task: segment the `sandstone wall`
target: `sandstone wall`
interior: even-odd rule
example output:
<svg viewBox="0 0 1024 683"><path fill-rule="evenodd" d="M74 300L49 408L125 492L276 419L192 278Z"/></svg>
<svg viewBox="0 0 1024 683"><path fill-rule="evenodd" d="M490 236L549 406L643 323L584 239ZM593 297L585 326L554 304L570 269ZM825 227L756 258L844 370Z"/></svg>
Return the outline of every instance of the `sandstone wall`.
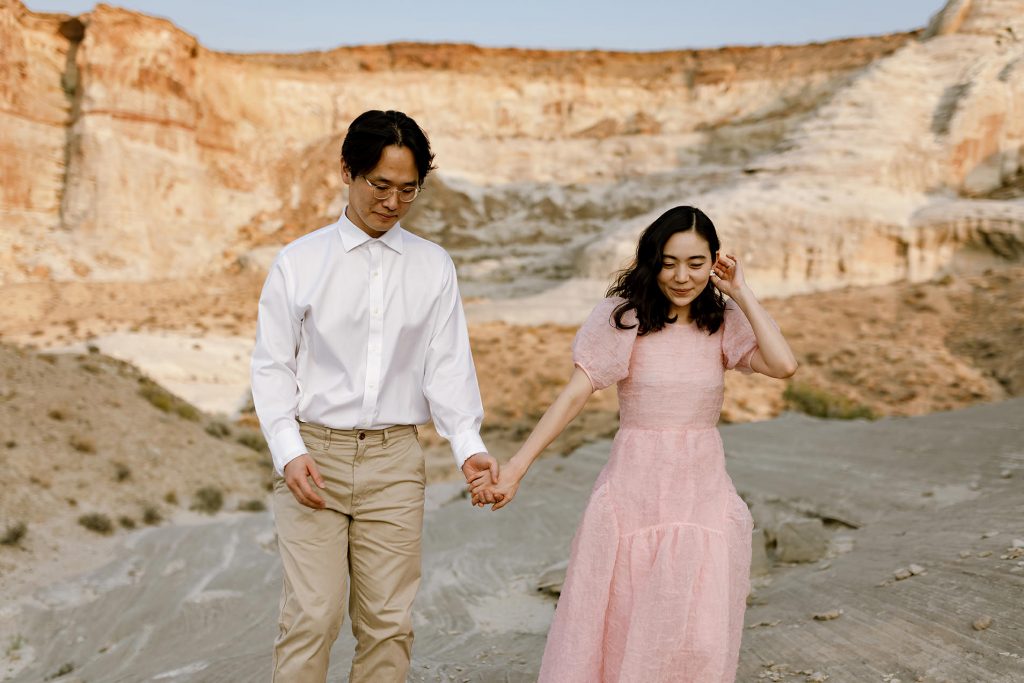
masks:
<svg viewBox="0 0 1024 683"><path fill-rule="evenodd" d="M637 231L667 207L688 201L706 208L767 289L777 294L935 276L948 268L963 245L1017 244L1022 223L1020 202L1011 192L994 211L986 198L1016 185L1024 155L1024 0L951 1L924 33L847 40L818 45L646 53L566 52L407 44L348 48L300 55L236 55L211 52L169 22L102 5L80 17L32 13L16 0L0 0L0 173L0 283L39 279L143 280L179 277L266 262L283 242L336 218L346 197L337 174L337 153L348 121L367 108L398 108L415 116L431 134L441 168L406 223L441 242L454 253L469 292L483 297L535 293L577 276L602 281L629 256ZM954 218L937 209L956 199Z"/></svg>
<svg viewBox="0 0 1024 683"><path fill-rule="evenodd" d="M814 108L860 67L904 44L906 35L845 41L839 44L638 54L491 50L462 45L399 45L353 48L306 55L231 55L212 52L166 21L102 5L80 17L33 14L15 0L0 0L0 24L5 48L0 59L0 128L4 129L1 275L8 282L32 278L151 279L223 268L254 245L281 240L332 219L344 201L336 174L337 151L347 123L365 108L398 108L413 114L431 133L444 174L486 187L512 182L585 183L667 172L682 166L749 155L751 144L731 139L715 147L715 134L741 124L757 130L761 147L776 141L785 121Z"/></svg>

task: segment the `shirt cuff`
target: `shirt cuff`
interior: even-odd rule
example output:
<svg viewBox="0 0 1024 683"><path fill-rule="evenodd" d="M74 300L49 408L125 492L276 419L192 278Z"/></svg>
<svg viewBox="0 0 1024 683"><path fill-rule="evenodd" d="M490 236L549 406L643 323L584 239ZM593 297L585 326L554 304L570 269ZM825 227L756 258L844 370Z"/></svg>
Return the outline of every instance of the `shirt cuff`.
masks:
<svg viewBox="0 0 1024 683"><path fill-rule="evenodd" d="M478 453L488 452L478 432L476 431L466 431L455 435L450 438L450 442L457 466L460 470L467 459L471 456Z"/></svg>
<svg viewBox="0 0 1024 683"><path fill-rule="evenodd" d="M283 470L287 463L299 456L308 452L297 427L291 428L287 427L274 434L269 444L275 470L279 476L283 476Z"/></svg>

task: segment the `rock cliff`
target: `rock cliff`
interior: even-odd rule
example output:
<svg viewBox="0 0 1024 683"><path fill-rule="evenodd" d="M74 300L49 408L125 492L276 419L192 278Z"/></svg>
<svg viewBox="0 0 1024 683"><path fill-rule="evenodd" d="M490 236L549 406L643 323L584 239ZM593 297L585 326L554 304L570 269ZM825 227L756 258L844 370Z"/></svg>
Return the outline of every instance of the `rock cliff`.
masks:
<svg viewBox="0 0 1024 683"><path fill-rule="evenodd" d="M599 281L621 264L638 229L667 206L690 201L708 209L733 247L746 255L757 278L774 294L930 277L948 267L965 244L1000 245L1001 255L1020 255L1022 210L1015 187L1024 139L1024 0L953 1L920 32L801 46L634 53L486 49L467 45L392 44L295 55L213 53L170 22L103 5L81 16L31 13L17 0L0 0L0 284L42 279L146 281L263 265L283 242L333 220L345 204L336 161L347 123L366 108L401 108L425 125L437 150L440 169L407 221L409 227L441 241L456 256L469 297L539 293L582 274Z"/></svg>

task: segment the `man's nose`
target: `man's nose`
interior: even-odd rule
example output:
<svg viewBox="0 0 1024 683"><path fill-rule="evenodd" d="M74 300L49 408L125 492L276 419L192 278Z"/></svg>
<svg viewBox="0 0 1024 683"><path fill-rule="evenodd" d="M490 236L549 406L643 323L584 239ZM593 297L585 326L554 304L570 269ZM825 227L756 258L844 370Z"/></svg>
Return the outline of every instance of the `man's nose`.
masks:
<svg viewBox="0 0 1024 683"><path fill-rule="evenodd" d="M388 210L393 211L397 210L399 202L397 195L397 191L394 189L386 199L382 201L383 204Z"/></svg>

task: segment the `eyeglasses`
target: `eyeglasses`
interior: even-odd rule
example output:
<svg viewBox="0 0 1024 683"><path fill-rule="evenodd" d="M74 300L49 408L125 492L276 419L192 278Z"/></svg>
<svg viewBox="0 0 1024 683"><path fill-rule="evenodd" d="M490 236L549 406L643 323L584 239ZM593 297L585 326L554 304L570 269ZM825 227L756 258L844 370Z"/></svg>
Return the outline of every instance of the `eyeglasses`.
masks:
<svg viewBox="0 0 1024 683"><path fill-rule="evenodd" d="M362 176L367 183L371 188L371 192L373 197L378 200L386 200L396 193L400 201L404 203L410 203L416 199L420 190L419 186L399 188L386 184L374 182L365 176Z"/></svg>

